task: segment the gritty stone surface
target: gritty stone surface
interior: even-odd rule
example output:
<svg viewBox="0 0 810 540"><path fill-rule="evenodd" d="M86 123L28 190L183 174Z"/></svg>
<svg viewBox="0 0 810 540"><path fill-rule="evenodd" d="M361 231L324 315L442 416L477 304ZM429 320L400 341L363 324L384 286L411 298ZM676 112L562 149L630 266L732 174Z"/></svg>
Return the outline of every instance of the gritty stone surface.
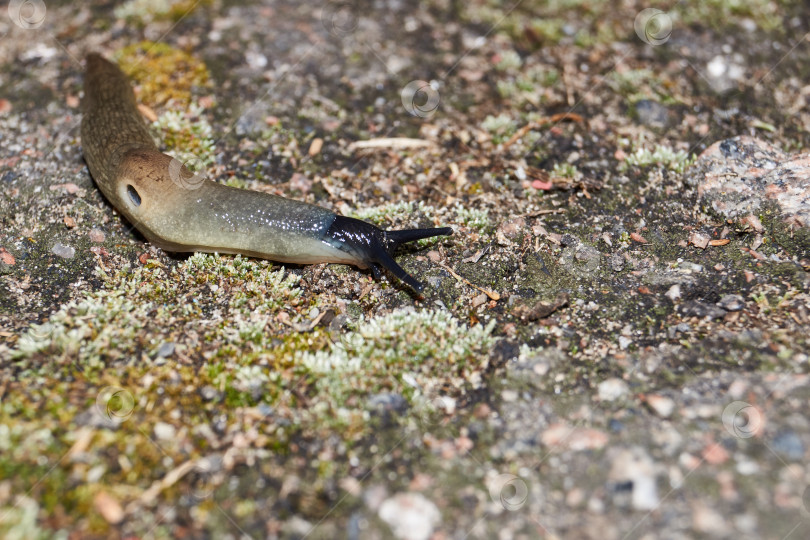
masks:
<svg viewBox="0 0 810 540"><path fill-rule="evenodd" d="M810 257L801 180L810 140L807 81L809 23L801 2L670 2L672 33L651 41L667 25L644 28L640 2L522 2L518 7L496 2L198 2L175 2L167 13L155 2L45 3L44 19L0 17L0 362L0 472L0 538L389 538L414 534L431 538L808 538L810 434L806 404L810 398ZM396 261L428 286L420 298L389 276L340 265L282 265L245 257L170 254L149 243L100 194L83 161L80 133L83 57L91 49L117 60L134 47L136 96L165 152L198 152L216 182L303 200L392 229L452 225L454 236L412 244L395 252ZM210 85L190 85L188 102L152 103L145 96L189 83L189 69L172 69L165 59L179 52L210 73ZM75 250L67 260L51 252L57 243Z"/></svg>

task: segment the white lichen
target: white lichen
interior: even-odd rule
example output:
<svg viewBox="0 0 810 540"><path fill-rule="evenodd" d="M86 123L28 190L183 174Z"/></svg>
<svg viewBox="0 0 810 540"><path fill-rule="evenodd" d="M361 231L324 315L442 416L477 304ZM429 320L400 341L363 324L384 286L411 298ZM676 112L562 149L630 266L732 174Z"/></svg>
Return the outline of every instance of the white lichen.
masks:
<svg viewBox="0 0 810 540"><path fill-rule="evenodd" d="M683 173L686 168L694 162L695 157L682 150L675 151L671 147L660 145L656 145L652 151L646 148L639 148L625 157L625 167L632 167L660 166L678 173Z"/></svg>
<svg viewBox="0 0 810 540"><path fill-rule="evenodd" d="M414 311L409 309L401 309L384 316L367 319L363 316L357 323L356 330L343 335L328 351L318 351L314 353L303 351L299 352L297 359L312 371L324 373L337 371L348 372L360 370L370 362L382 362L386 363L403 362L418 367L421 362L431 358L452 361L470 356L473 352L490 347L494 342L491 332L494 326L494 320L486 326L478 325L467 327L447 311L437 310Z"/></svg>

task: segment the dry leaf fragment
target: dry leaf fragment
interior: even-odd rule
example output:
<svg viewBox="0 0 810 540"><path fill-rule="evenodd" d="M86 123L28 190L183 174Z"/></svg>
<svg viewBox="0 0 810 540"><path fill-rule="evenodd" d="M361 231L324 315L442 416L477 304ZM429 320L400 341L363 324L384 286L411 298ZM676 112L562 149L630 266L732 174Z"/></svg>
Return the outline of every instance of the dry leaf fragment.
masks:
<svg viewBox="0 0 810 540"><path fill-rule="evenodd" d="M649 243L641 234L634 232L630 234L630 238L634 241L640 243L646 244Z"/></svg>
<svg viewBox="0 0 810 540"><path fill-rule="evenodd" d="M322 138L316 138L312 140L310 147L308 151L308 155L312 157L320 153L323 146L323 142L324 142Z"/></svg>
<svg viewBox="0 0 810 540"><path fill-rule="evenodd" d="M689 243L701 249L705 249L709 244L710 238L703 234L696 232L692 232L689 237Z"/></svg>

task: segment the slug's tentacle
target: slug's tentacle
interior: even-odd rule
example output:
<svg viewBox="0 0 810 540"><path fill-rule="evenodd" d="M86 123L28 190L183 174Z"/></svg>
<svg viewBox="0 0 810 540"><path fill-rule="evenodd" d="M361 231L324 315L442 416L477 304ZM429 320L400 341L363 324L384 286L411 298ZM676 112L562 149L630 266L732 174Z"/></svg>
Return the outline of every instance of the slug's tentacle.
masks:
<svg viewBox="0 0 810 540"><path fill-rule="evenodd" d="M399 244L433 236L452 234L449 228L384 231L366 222L337 215L324 208L265 193L231 188L194 174L172 157L162 153L156 147L140 114L129 82L120 69L97 54L89 54L87 58L81 131L83 151L90 172L102 192L112 205L150 241L166 250L181 252L195 251L243 254L283 262L310 264L324 262L349 264L371 269L375 276L379 276L379 267L383 267L417 291L422 291L422 285L399 266L391 255Z"/></svg>
<svg viewBox="0 0 810 540"><path fill-rule="evenodd" d="M338 215L326 233L325 241L350 254L370 267L375 277L379 277L379 265L386 269L418 292L423 291L423 285L407 273L392 257L394 251L400 244L427 238L444 235L451 235L453 231L448 227L385 231L369 223L356 219Z"/></svg>

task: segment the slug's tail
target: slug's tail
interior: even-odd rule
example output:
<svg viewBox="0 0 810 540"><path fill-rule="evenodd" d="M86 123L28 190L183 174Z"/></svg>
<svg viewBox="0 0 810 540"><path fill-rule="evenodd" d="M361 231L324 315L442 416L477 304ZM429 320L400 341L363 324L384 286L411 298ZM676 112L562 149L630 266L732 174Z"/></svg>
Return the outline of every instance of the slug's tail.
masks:
<svg viewBox="0 0 810 540"><path fill-rule="evenodd" d="M356 219L338 215L327 232L326 236L332 244L342 250L355 256L358 261L358 265L369 267L376 278L380 276L380 267L384 268L415 290L421 293L424 288L423 284L418 281L406 272L393 258L393 253L399 245L421 239L444 235L451 235L453 231L450 227L385 231L369 223Z"/></svg>

